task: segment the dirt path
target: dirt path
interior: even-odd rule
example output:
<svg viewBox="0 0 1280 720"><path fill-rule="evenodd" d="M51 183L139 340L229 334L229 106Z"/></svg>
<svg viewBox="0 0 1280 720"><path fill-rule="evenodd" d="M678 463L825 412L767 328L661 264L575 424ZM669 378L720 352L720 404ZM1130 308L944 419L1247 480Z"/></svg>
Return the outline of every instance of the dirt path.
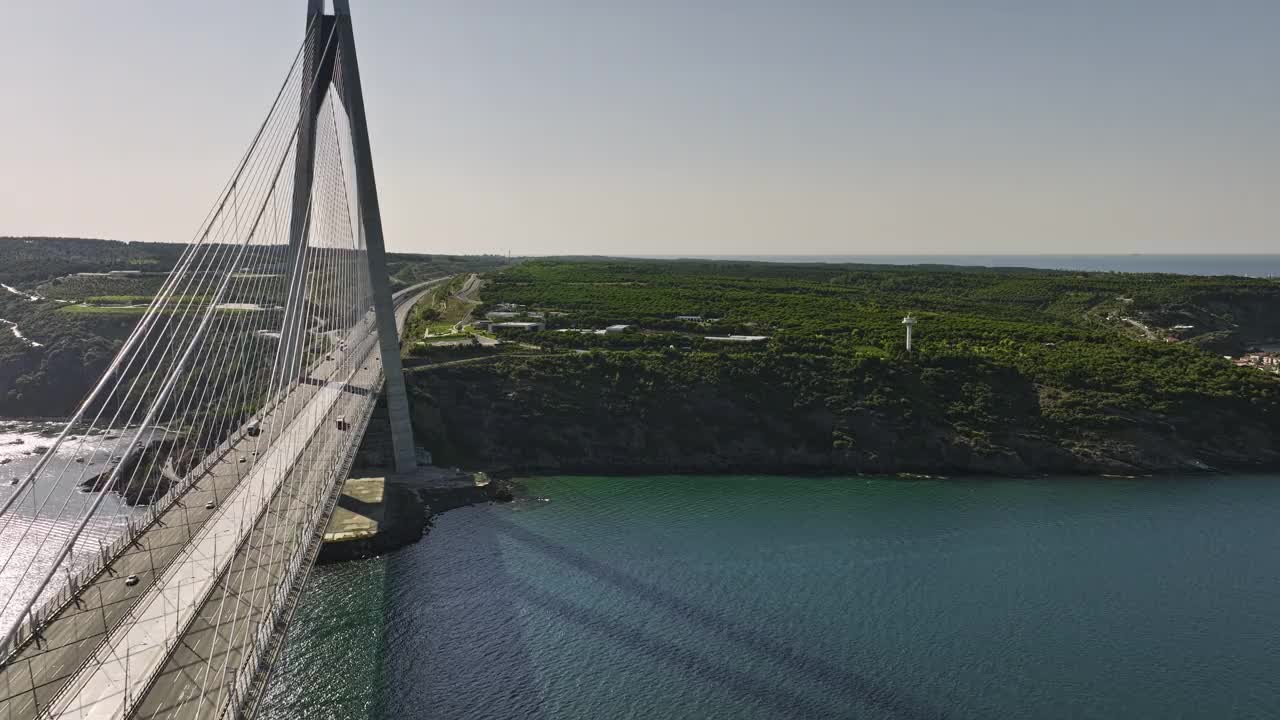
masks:
<svg viewBox="0 0 1280 720"><path fill-rule="evenodd" d="M1120 319L1130 324L1144 333L1146 339L1154 341L1158 339L1157 335L1146 325L1132 318L1126 317L1121 317Z"/></svg>

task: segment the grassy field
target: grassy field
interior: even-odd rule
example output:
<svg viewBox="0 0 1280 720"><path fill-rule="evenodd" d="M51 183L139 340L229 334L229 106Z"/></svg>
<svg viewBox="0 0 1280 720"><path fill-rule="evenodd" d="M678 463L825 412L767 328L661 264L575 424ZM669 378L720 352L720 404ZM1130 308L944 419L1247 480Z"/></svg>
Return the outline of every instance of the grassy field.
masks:
<svg viewBox="0 0 1280 720"><path fill-rule="evenodd" d="M85 298L82 302L93 305L126 305L149 304L155 295L105 295L103 296L93 296ZM210 296L202 295L173 295L167 301L172 304L183 303L203 303L208 302Z"/></svg>
<svg viewBox="0 0 1280 720"><path fill-rule="evenodd" d="M62 307L59 311L64 314L71 315L107 315L140 316L144 315L148 309L148 305L122 306L100 306L75 304Z"/></svg>
<svg viewBox="0 0 1280 720"><path fill-rule="evenodd" d="M405 337L420 341L428 331L433 336L452 335L454 326L465 317L476 304L459 298L458 294L464 289L471 275L469 273L456 276L446 283L431 289L413 308L406 323Z"/></svg>
<svg viewBox="0 0 1280 720"><path fill-rule="evenodd" d="M75 304L62 306L58 311L67 315L103 315L126 316L143 316L147 311L150 305L142 304L125 306L105 305L88 305ZM167 308L160 311L168 314L179 313L183 314L204 312L208 305L197 305ZM219 308L215 311L221 314L234 314L268 312L281 312L277 309L267 310L253 310L238 308Z"/></svg>

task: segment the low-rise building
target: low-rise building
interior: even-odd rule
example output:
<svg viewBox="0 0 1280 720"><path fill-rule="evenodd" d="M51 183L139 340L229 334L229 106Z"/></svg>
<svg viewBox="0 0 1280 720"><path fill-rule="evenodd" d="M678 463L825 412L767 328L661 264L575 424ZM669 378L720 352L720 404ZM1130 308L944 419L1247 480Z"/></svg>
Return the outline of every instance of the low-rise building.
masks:
<svg viewBox="0 0 1280 720"><path fill-rule="evenodd" d="M729 335L727 336L704 336L707 341L727 342L756 342L768 340L768 336L740 335Z"/></svg>
<svg viewBox="0 0 1280 720"><path fill-rule="evenodd" d="M529 332L534 332L543 330L546 325L542 322L514 321L495 323L491 325L491 329L496 330L515 330Z"/></svg>
<svg viewBox="0 0 1280 720"><path fill-rule="evenodd" d="M617 324L606 327L604 331L607 334L620 334L632 326L623 324Z"/></svg>
<svg viewBox="0 0 1280 720"><path fill-rule="evenodd" d="M519 317L521 313L510 311L491 311L486 313L486 317L491 320L507 320Z"/></svg>
<svg viewBox="0 0 1280 720"><path fill-rule="evenodd" d="M1232 361L1235 365L1243 367L1252 367L1277 373L1280 373L1280 354L1268 352L1250 352Z"/></svg>

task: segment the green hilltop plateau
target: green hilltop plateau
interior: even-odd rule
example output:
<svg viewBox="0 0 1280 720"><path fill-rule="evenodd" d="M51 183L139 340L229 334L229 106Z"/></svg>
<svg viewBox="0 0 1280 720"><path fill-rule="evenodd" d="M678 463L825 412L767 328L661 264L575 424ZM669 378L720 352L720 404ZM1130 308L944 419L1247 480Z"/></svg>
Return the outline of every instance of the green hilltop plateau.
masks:
<svg viewBox="0 0 1280 720"><path fill-rule="evenodd" d="M1267 351L1280 334L1280 283L1269 279L954 267L569 258L516 261L500 257L390 254L388 268L396 288L448 274L454 280L431 291L411 314L404 347L416 434L438 461L501 473L576 472L608 473L737 472L975 474L1132 474L1280 468L1280 358ZM183 245L52 238L0 238L0 417L66 417L106 368L179 257ZM903 318L914 317L912 350L906 350ZM243 357L247 371L262 371L261 358ZM272 338L253 346L269 357ZM188 297L182 307L200 307L204 298ZM204 412L239 412L213 405Z"/></svg>
<svg viewBox="0 0 1280 720"><path fill-rule="evenodd" d="M0 325L0 417L55 418L70 416L99 379L168 276L186 246L172 243L127 243L113 240L0 236ZM443 275L492 269L508 262L496 256L419 255L390 253L386 258L394 289ZM270 338L263 338L253 346L253 355L233 359L250 371L263 372L269 364L275 348ZM187 312L204 310L208 298L181 294L170 301ZM205 407L206 412L235 412L235 408ZM236 286L231 286L226 301L237 301ZM223 338L211 337L208 342L219 343Z"/></svg>
<svg viewBox="0 0 1280 720"><path fill-rule="evenodd" d="M1234 359L1280 336L1280 283L1263 279L953 267L570 259L529 261L486 275L470 316L481 320L472 342L410 338L406 346L416 432L439 460L509 473L560 472L623 473L687 472L1121 474L1280 467L1280 379L1259 353L1250 367ZM907 353L902 320L914 316L914 349ZM439 314L440 308L427 302L417 312Z"/></svg>

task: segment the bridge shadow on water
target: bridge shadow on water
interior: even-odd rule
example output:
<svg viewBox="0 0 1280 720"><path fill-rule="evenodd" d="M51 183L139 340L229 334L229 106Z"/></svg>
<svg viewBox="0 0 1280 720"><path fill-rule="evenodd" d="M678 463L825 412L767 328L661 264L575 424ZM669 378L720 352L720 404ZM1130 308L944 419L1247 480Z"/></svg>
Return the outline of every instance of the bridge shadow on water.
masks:
<svg viewBox="0 0 1280 720"><path fill-rule="evenodd" d="M422 541L391 555L388 576L393 579L385 631L389 647L384 663L387 689L384 701L385 718L425 718L483 720L526 718L533 720L550 719L543 706L543 695L537 684L537 672L522 631L524 616L515 601L518 580L508 567L492 520L494 507L476 507L454 511L468 520L465 533L431 532Z"/></svg>
<svg viewBox="0 0 1280 720"><path fill-rule="evenodd" d="M570 623L605 636L632 652L681 669L702 682L714 683L751 702L778 718L899 718L909 720L942 720L947 714L912 699L904 691L814 655L804 653L762 633L760 629L728 618L722 609L708 609L650 583L638 579L613 566L500 517L493 518L494 532L586 575L722 641L738 646L782 669L782 675L767 678L733 667L726 659L701 652L601 612L574 603L518 580L509 584L510 589L525 602ZM802 684L822 684L826 691L810 694L786 686Z"/></svg>
<svg viewBox="0 0 1280 720"><path fill-rule="evenodd" d="M445 517L465 523L465 529L431 532L422 542L382 558L319 568L272 687L264 718L499 720L554 720L570 706L575 717L606 717L608 713L583 714L583 708L608 708L608 698L590 697L578 699L548 696L540 663L555 662L564 648L549 648L536 655L525 638L525 626L538 615L566 628L565 635L584 632L599 637L643 665L668 668L704 687L715 688L758 710L758 717L941 720L946 714L913 698L907 690L791 646L721 608L709 608L627 573L625 568L564 545L514 522L509 507L484 506L458 510ZM536 584L524 567L511 566L521 558L548 563L552 576L563 573L588 579L591 585L621 596L636 613L612 614ZM699 644L695 634L738 650L736 659ZM688 637L651 624L662 618L693 631ZM581 693L598 692L597 678L573 678ZM682 717L641 712L620 706L617 717ZM601 668L602 675L624 677L627 669ZM742 655L761 662L742 663Z"/></svg>
<svg viewBox="0 0 1280 720"><path fill-rule="evenodd" d="M476 532L431 534L423 541L386 556L316 568L267 691L259 716L265 720L308 719L328 720L453 719L547 718L523 636L513 576L507 569L493 528L481 521Z"/></svg>

